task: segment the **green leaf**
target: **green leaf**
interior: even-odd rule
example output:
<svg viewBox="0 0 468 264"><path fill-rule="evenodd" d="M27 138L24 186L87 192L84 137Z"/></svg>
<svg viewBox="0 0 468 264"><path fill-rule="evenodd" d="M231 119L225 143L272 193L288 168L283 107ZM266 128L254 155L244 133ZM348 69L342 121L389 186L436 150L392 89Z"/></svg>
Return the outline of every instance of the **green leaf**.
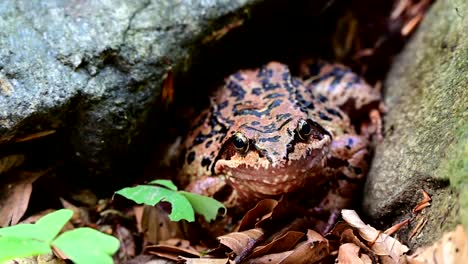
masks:
<svg viewBox="0 0 468 264"><path fill-rule="evenodd" d="M184 191L178 192L183 195L188 199L196 213L203 215L205 219L209 222L216 219L220 208L224 208L224 214L226 213L226 209L224 205L216 200L212 198Z"/></svg>
<svg viewBox="0 0 468 264"><path fill-rule="evenodd" d="M31 256L49 253L51 251L49 243L43 241L39 241L31 238L20 237L2 236L0 238L0 263L16 258L26 257Z"/></svg>
<svg viewBox="0 0 468 264"><path fill-rule="evenodd" d="M194 213L192 206L185 196L182 195L178 192L164 188L164 187L144 185L140 185L138 186L125 188L115 192L139 204L145 204L153 206L162 201L166 201L171 203L172 209L169 218L173 221L179 221L183 219L192 222L195 220Z"/></svg>
<svg viewBox="0 0 468 264"><path fill-rule="evenodd" d="M42 234L44 239L50 243L58 234L65 225L73 216L73 211L69 209L61 209L51 213L47 214L38 220L35 224L36 228L44 231Z"/></svg>
<svg viewBox="0 0 468 264"><path fill-rule="evenodd" d="M49 214L45 215L34 224L20 224L13 226L0 229L0 236L7 237L13 237L25 239L32 239L49 243L54 239L63 227L71 218L73 214L72 210L66 209L61 209Z"/></svg>
<svg viewBox="0 0 468 264"><path fill-rule="evenodd" d="M177 187L172 181L168 180L161 179L157 179L150 182L148 183L150 184L154 184L163 186L171 190L176 191L178 190Z"/></svg>
<svg viewBox="0 0 468 264"><path fill-rule="evenodd" d="M91 228L78 228L71 231L68 231L62 234L56 239L51 244L59 249L76 264L100 263L107 264L107 263L112 264L113 262L112 256L118 249L120 244L118 239L112 236L100 232Z"/></svg>

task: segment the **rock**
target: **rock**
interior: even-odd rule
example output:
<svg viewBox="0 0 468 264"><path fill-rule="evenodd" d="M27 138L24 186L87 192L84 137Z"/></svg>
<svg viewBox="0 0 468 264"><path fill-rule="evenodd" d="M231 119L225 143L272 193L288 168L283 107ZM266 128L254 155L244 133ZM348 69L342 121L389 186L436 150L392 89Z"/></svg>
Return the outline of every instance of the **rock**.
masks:
<svg viewBox="0 0 468 264"><path fill-rule="evenodd" d="M436 240L445 231L454 229L457 223L462 222L468 227L468 53L468 2L463 0L442 0L435 2L415 34L402 52L396 59L385 81L385 103L389 110L385 117L385 140L377 146L374 158L364 191L363 208L369 217L389 225L410 217L411 209L422 199L421 190L427 191L432 196L432 204L430 208L425 209L424 216L428 221L420 233L409 244L424 244ZM415 227L417 221L413 221L410 229Z"/></svg>
<svg viewBox="0 0 468 264"><path fill-rule="evenodd" d="M62 145L71 145L68 152L75 156L73 160L97 174L107 171L113 165L125 162L130 144L140 132L150 107L159 96L164 77L170 68L182 65L189 57L189 52L201 37L223 26L221 22L214 23L216 19L229 15L233 16L258 0L163 1L152 0L82 1L58 1L3 0L0 4L0 143L14 141L18 137L44 131L55 130L64 136Z"/></svg>

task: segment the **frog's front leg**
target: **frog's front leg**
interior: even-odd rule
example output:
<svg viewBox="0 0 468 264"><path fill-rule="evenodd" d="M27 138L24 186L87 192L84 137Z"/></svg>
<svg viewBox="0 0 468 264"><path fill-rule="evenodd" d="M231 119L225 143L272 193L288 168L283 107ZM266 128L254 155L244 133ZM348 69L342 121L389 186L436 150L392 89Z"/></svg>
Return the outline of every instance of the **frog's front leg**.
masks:
<svg viewBox="0 0 468 264"><path fill-rule="evenodd" d="M357 191L361 188L363 181L368 169L368 148L369 142L365 137L353 134L347 134L336 137L332 143L330 154L327 163L328 170L327 173L330 178L330 182L329 189L326 195L321 201L319 207L325 210L343 209L349 207L356 196Z"/></svg>
<svg viewBox="0 0 468 264"><path fill-rule="evenodd" d="M187 191L198 194L215 198L224 204L228 208L234 207L238 198L237 192L228 185L224 176L215 176L217 177L209 176L203 176L195 180L190 183L185 189Z"/></svg>

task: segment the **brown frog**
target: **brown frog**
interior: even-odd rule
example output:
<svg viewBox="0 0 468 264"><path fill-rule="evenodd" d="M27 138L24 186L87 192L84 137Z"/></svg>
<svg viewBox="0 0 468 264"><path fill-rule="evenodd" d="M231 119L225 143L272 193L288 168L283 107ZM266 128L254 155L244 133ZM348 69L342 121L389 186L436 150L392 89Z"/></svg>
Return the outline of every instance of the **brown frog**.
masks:
<svg viewBox="0 0 468 264"><path fill-rule="evenodd" d="M342 65L322 63L306 63L300 66L302 79L292 76L287 66L277 62L272 62L258 69L240 71L226 78L224 86L217 90L211 100L211 107L203 111L185 141L185 161L179 176L189 182L186 190L215 197L220 200L229 208L235 207L245 209L252 207L259 199L272 198L302 190L307 196L321 200L319 207L325 210L347 207L357 185L367 172L369 137L355 131L359 124L354 124L349 116L357 112L368 111L367 106L380 101L380 93L368 85L358 76Z"/></svg>

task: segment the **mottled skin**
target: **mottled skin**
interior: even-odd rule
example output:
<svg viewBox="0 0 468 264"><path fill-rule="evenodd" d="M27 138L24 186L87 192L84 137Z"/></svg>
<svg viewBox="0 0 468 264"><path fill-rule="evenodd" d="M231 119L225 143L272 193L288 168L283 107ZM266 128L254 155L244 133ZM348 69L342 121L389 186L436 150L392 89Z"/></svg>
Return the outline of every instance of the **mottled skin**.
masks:
<svg viewBox="0 0 468 264"><path fill-rule="evenodd" d="M179 176L190 184L185 188L190 191L222 199L227 207L251 206L261 198L277 197L305 188L309 195L322 201L319 206L326 210L345 207L353 194L354 183L363 178L368 169L368 138L356 132L347 112L362 109L366 105L380 100L380 95L344 66L327 64L305 65L301 67L301 74L307 80L292 77L287 66L276 62L272 62L259 69L240 71L228 77L224 86L217 90L212 99L211 107L202 113L185 141L185 161ZM328 186L323 197L314 197L315 190L323 189L322 186ZM226 195L226 186L230 186L229 190Z"/></svg>

